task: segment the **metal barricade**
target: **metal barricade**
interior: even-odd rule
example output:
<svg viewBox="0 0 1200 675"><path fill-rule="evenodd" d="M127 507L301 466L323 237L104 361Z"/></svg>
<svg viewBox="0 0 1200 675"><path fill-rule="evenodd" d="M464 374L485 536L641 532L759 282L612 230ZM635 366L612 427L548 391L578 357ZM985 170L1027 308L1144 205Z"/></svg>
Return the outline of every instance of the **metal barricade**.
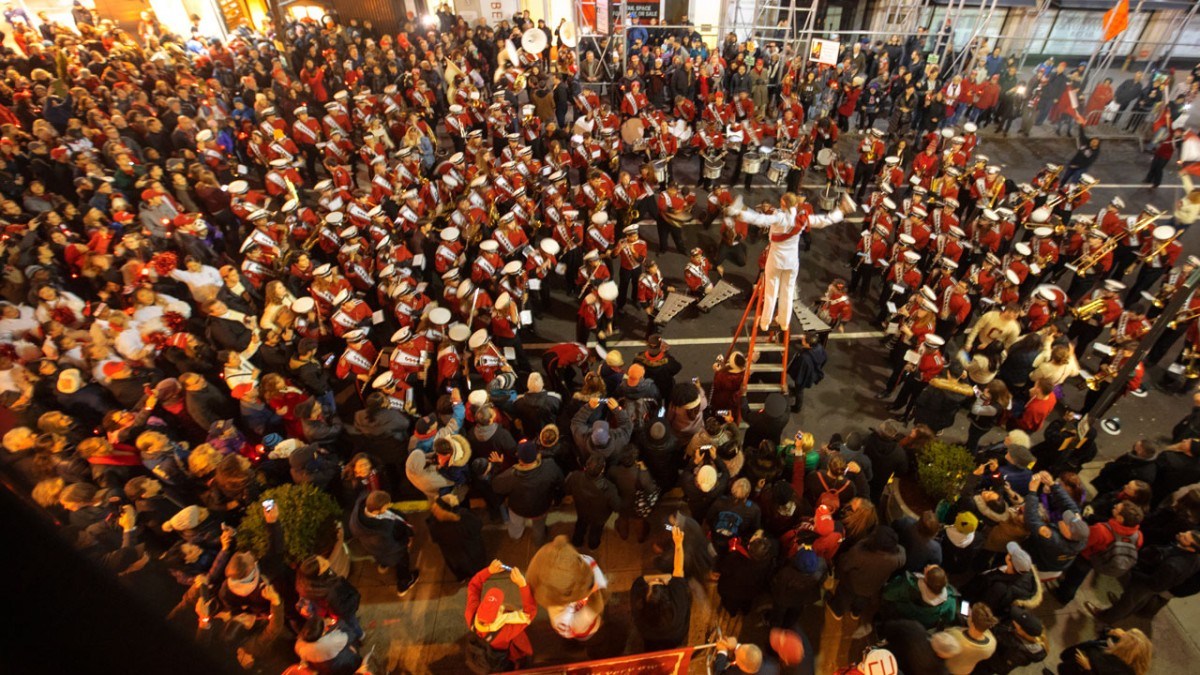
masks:
<svg viewBox="0 0 1200 675"><path fill-rule="evenodd" d="M1141 150L1148 144L1154 145L1159 141L1158 136L1166 133L1155 131L1153 121L1158 117L1158 110L1134 112L1127 110L1113 110L1107 109L1090 113L1086 118L1089 136L1106 140L1132 140L1138 143Z"/></svg>

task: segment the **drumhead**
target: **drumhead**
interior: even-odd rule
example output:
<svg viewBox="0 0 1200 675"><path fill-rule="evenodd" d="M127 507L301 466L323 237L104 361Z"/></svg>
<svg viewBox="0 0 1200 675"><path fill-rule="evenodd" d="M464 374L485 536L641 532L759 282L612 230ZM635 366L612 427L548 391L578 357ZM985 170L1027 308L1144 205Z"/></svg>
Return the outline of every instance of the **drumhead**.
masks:
<svg viewBox="0 0 1200 675"><path fill-rule="evenodd" d="M817 162L822 166L827 166L833 163L836 156L835 152L830 148L824 148L817 153Z"/></svg>

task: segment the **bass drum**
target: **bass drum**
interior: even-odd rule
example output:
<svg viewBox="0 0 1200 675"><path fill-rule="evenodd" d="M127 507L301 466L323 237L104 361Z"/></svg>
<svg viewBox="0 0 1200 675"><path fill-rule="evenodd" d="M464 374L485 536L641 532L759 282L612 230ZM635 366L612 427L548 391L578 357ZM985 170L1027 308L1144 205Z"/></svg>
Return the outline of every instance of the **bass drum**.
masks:
<svg viewBox="0 0 1200 675"><path fill-rule="evenodd" d="M635 152L644 149L646 143L645 134L645 121L639 117L631 117L622 124L620 130L620 136L626 147L633 149Z"/></svg>

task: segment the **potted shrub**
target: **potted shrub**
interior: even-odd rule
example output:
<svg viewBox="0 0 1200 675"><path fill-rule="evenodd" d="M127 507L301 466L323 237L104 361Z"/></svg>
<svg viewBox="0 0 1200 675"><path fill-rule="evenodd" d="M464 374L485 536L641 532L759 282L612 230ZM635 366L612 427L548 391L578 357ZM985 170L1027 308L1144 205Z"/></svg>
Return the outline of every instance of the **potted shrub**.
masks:
<svg viewBox="0 0 1200 675"><path fill-rule="evenodd" d="M885 490L886 514L890 521L906 516L917 517L922 511L931 510L940 513L941 507L956 500L976 463L970 452L964 447L933 438L916 450L914 460L915 474L897 477Z"/></svg>
<svg viewBox="0 0 1200 675"><path fill-rule="evenodd" d="M975 459L965 447L940 440L934 439L917 454L917 483L928 499L938 506L957 500L969 475L976 465Z"/></svg>
<svg viewBox="0 0 1200 675"><path fill-rule="evenodd" d="M315 553L329 558L340 544L339 521L342 512L333 497L311 485L286 484L263 492L260 500L274 499L279 516L278 524L282 529L285 562L294 566ZM238 548L251 552L260 557L267 553L269 537L261 503L249 507L237 531Z"/></svg>

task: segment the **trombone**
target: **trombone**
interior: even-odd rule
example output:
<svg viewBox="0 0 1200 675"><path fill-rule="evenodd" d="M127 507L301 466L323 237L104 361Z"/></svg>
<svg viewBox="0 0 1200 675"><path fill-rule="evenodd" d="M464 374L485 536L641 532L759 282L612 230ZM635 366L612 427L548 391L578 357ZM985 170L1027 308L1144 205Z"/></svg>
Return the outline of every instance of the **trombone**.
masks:
<svg viewBox="0 0 1200 675"><path fill-rule="evenodd" d="M1085 275L1107 255L1116 249L1118 242L1117 237L1108 237L1098 248L1082 255L1072 264L1067 264L1066 268L1070 270L1077 275L1081 276Z"/></svg>
<svg viewBox="0 0 1200 675"><path fill-rule="evenodd" d="M1166 215L1165 211L1148 215L1140 218L1135 222L1133 226L1129 228L1129 235L1132 237L1137 235L1151 226L1155 222Z"/></svg>
<svg viewBox="0 0 1200 675"><path fill-rule="evenodd" d="M1178 232L1173 236L1166 240L1159 246L1149 253L1141 257L1142 262L1149 264L1156 258L1164 253L1170 245L1178 239L1182 234L1182 232Z"/></svg>
<svg viewBox="0 0 1200 675"><path fill-rule="evenodd" d="M1180 324L1184 324L1197 318L1200 317L1200 309L1192 309L1180 313L1172 320L1168 324L1168 328L1173 330L1177 328Z"/></svg>
<svg viewBox="0 0 1200 675"><path fill-rule="evenodd" d="M1091 391L1095 391L1099 390L1102 384L1112 379L1115 376L1117 368L1113 365L1108 365L1101 368L1100 372L1083 378L1084 386Z"/></svg>

